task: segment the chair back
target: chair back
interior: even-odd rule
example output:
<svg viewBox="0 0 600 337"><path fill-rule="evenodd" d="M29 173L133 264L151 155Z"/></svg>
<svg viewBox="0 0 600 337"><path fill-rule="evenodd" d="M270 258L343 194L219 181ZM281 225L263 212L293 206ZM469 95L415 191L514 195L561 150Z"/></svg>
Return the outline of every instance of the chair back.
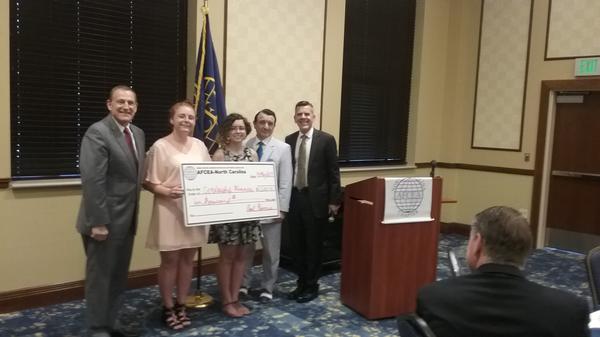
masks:
<svg viewBox="0 0 600 337"><path fill-rule="evenodd" d="M591 292L594 310L598 308L599 304L600 286L600 245L590 250L586 255L585 262L588 278L589 287Z"/></svg>
<svg viewBox="0 0 600 337"><path fill-rule="evenodd" d="M404 315L397 316L397 321L399 333L399 337L436 337L432 330L431 330L426 322L422 318L415 314L408 314Z"/></svg>
<svg viewBox="0 0 600 337"><path fill-rule="evenodd" d="M448 249L447 253L448 259L450 266L450 270L451 274L453 277L460 276L461 274L461 267L455 252L451 249Z"/></svg>

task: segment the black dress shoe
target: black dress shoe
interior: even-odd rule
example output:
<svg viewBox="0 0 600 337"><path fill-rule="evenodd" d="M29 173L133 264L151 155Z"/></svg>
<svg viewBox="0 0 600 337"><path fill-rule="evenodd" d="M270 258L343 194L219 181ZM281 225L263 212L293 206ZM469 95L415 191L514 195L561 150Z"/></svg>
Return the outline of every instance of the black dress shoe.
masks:
<svg viewBox="0 0 600 337"><path fill-rule="evenodd" d="M305 303L313 300L318 297L318 288L314 289L307 290L302 293L296 298L296 302L299 303Z"/></svg>
<svg viewBox="0 0 600 337"><path fill-rule="evenodd" d="M262 304L267 304L273 301L273 294L265 289L261 289L258 297L258 301Z"/></svg>
<svg viewBox="0 0 600 337"><path fill-rule="evenodd" d="M250 299L250 292L249 288L245 287L241 287L239 290L239 292L238 296L240 300L245 301Z"/></svg>
<svg viewBox="0 0 600 337"><path fill-rule="evenodd" d="M290 300L297 300L297 299L304 291L304 287L300 286L297 286L293 291L287 294L287 298Z"/></svg>

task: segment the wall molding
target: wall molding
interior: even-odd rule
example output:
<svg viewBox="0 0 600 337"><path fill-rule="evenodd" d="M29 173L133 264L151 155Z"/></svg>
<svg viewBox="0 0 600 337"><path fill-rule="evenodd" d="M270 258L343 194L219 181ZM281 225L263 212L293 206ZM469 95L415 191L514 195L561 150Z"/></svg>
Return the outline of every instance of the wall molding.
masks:
<svg viewBox="0 0 600 337"><path fill-rule="evenodd" d="M590 37L594 38L593 34L597 31L598 25L597 21L589 18L596 18L600 10L596 0L592 0L576 1L550 0L548 10L546 28L544 60L561 60L588 57L596 57L600 56L600 49L598 43L590 43ZM585 11L585 16L581 16Z"/></svg>
<svg viewBox="0 0 600 337"><path fill-rule="evenodd" d="M9 186L11 179L9 178L0 178L0 189L7 189Z"/></svg>
<svg viewBox="0 0 600 337"><path fill-rule="evenodd" d="M84 299L84 280L76 281L52 285L20 289L12 291L4 292L0 293L0 314L26 309L56 304L77 300ZM158 268L151 268L142 270L132 271L129 273L127 285L128 289L136 289L156 285ZM201 263L201 272L202 276L213 274L216 272L218 257L205 259ZM254 259L254 265L261 263L262 259L262 251L257 249ZM194 268L194 276L197 272L197 265Z"/></svg>
<svg viewBox="0 0 600 337"><path fill-rule="evenodd" d="M442 222L440 224L440 232L446 234L456 234L463 235L468 237L470 234L471 226L467 224L451 222L448 223Z"/></svg>
<svg viewBox="0 0 600 337"><path fill-rule="evenodd" d="M511 174L519 175L534 176L536 170L528 169L513 168L493 166L483 165L468 164L462 163L456 163L438 162L436 165L437 168L455 169L459 169L477 171L489 172ZM422 163L415 163L416 168L427 168L431 167L431 162L424 162Z"/></svg>
<svg viewBox="0 0 600 337"><path fill-rule="evenodd" d="M525 101L528 78L528 71L533 11L533 0L525 1L483 0L481 7L475 94L474 101L471 140L471 148L504 151L521 151L523 138L523 129L525 110ZM510 54L500 54L498 50L511 50Z"/></svg>

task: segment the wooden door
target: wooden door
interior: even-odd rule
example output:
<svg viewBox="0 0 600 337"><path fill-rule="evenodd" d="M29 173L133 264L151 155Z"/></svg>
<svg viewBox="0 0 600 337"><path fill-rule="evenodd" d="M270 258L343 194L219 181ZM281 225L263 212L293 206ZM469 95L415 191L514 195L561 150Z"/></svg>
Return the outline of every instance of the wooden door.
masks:
<svg viewBox="0 0 600 337"><path fill-rule="evenodd" d="M556 103L556 110L552 156L550 185L548 199L547 228L552 229L559 229L564 237L568 233L600 235L600 92L591 92L583 95L583 103Z"/></svg>

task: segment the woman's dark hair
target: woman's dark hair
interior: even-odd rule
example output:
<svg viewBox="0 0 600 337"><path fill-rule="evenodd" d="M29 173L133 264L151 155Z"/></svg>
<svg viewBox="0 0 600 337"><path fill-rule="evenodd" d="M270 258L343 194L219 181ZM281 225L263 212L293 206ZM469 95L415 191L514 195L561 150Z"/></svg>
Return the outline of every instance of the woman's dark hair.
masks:
<svg viewBox="0 0 600 337"><path fill-rule="evenodd" d="M233 123L238 120L243 120L247 136L252 130L251 125L245 117L240 114L236 113L230 113L226 118L223 123L219 127L217 137L217 141L221 147L225 146L229 143L228 136L229 132L232 128Z"/></svg>

